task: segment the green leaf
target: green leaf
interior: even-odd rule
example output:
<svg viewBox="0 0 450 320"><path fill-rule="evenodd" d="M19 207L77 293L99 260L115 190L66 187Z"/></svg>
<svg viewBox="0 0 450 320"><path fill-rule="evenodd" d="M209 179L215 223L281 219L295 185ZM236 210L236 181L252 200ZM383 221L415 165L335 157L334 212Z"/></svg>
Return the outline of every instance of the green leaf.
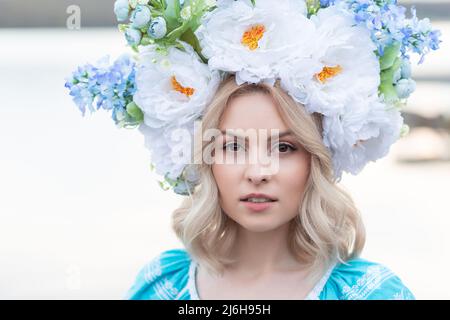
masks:
<svg viewBox="0 0 450 320"><path fill-rule="evenodd" d="M163 181L158 181L158 183L161 189L163 189L165 191L169 190L170 188L165 185Z"/></svg>
<svg viewBox="0 0 450 320"><path fill-rule="evenodd" d="M400 133L400 137L404 137L409 134L410 130L410 127L406 124L404 124L401 129Z"/></svg>
<svg viewBox="0 0 450 320"><path fill-rule="evenodd" d="M125 32L128 27L128 24L118 24L118 28L120 32Z"/></svg>
<svg viewBox="0 0 450 320"><path fill-rule="evenodd" d="M163 3L161 1L155 0L150 0L150 5L157 9L162 9L163 7Z"/></svg>
<svg viewBox="0 0 450 320"><path fill-rule="evenodd" d="M318 0L306 0L308 14L308 18L309 17L316 14L320 8L320 1Z"/></svg>
<svg viewBox="0 0 450 320"><path fill-rule="evenodd" d="M153 44L155 41L146 35L144 35L141 40L140 44L144 46L151 44Z"/></svg>
<svg viewBox="0 0 450 320"><path fill-rule="evenodd" d="M398 99L397 93L392 83L384 82L380 84L379 90L382 95L383 93L384 99L388 102L393 102Z"/></svg>
<svg viewBox="0 0 450 320"><path fill-rule="evenodd" d="M126 110L128 114L138 121L142 121L143 119L143 113L141 109L133 102L131 102L126 106Z"/></svg>
<svg viewBox="0 0 450 320"><path fill-rule="evenodd" d="M396 57L393 61L390 68L386 69L381 72L381 82L388 82L391 84L393 84L393 80L395 72L401 67L401 59L398 57Z"/></svg>
<svg viewBox="0 0 450 320"><path fill-rule="evenodd" d="M383 94L386 101L391 103L396 101L399 99L397 93L393 84L394 75L396 71L400 68L402 62L400 58L396 57L393 61L391 67L387 69L382 71L380 75L380 82L379 91Z"/></svg>
<svg viewBox="0 0 450 320"><path fill-rule="evenodd" d="M180 16L180 5L179 0L166 0L167 5L164 11L164 17L166 20L167 24L167 28L168 30L172 30L178 27L179 23L178 20Z"/></svg>
<svg viewBox="0 0 450 320"><path fill-rule="evenodd" d="M176 39L180 38L181 35L188 29L189 25L190 24L186 21L179 26L168 33L165 38L166 38L169 43L174 43Z"/></svg>
<svg viewBox="0 0 450 320"><path fill-rule="evenodd" d="M139 51L137 47L137 45L132 45L130 46L134 52L139 53Z"/></svg>
<svg viewBox="0 0 450 320"><path fill-rule="evenodd" d="M381 70L385 70L391 67L394 63L395 59L399 56L400 50L400 44L401 43L397 42L386 48L385 47L384 54L380 59L380 66Z"/></svg>
<svg viewBox="0 0 450 320"><path fill-rule="evenodd" d="M199 43L198 39L192 29L190 28L184 32L180 37L180 40L184 41L191 45L203 61L204 63L205 61L206 64L207 60L201 53L202 48L201 47Z"/></svg>
<svg viewBox="0 0 450 320"><path fill-rule="evenodd" d="M167 173L164 177L165 181L170 185L172 185L172 186L176 184L176 180L174 180L168 177L168 175Z"/></svg>

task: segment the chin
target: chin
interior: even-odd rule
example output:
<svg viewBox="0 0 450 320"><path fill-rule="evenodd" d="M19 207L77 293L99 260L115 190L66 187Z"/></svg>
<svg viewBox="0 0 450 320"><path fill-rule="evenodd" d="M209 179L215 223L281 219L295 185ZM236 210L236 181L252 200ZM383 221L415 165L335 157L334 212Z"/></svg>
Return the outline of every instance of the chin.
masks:
<svg viewBox="0 0 450 320"><path fill-rule="evenodd" d="M254 232L266 232L271 231L280 227L280 226L285 223L280 223L280 221L274 221L274 219L265 219L260 217L256 217L262 220L258 221L253 220L255 219L246 219L246 221L236 221L241 227L249 231Z"/></svg>

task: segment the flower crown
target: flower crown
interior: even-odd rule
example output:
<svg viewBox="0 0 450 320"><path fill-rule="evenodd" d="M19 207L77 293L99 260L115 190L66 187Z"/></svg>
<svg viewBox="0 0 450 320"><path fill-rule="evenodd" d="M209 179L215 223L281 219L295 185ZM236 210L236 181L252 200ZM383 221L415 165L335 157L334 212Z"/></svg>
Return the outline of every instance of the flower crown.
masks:
<svg viewBox="0 0 450 320"><path fill-rule="evenodd" d="M118 25L135 54L122 56L110 65L108 57L103 58L95 65L88 64L79 68L67 79L66 86L84 116L86 107L92 112L99 109L112 110L112 117L117 127L138 128L145 138L145 146L151 150L151 168L165 178L159 182L164 191L172 188L176 194L189 195L198 183L198 174L188 161L175 161L168 155L179 151L180 145L174 138L176 131L181 129L193 134L195 121L202 118L202 114L214 95L225 75L234 73L237 84L264 82L273 85L278 79L282 88L296 101L302 104L309 113L317 112L323 115L323 142L331 152L336 180L340 180L343 172L358 174L367 163L384 157L393 143L408 132L400 111L416 86L411 77L410 53L420 54L420 65L428 51L439 49L440 31L432 29L429 19L418 20L414 7L408 19L404 7L398 5L396 0L186 0L116 0L114 11L119 21L128 22ZM192 148L184 143L181 151L189 155Z"/></svg>

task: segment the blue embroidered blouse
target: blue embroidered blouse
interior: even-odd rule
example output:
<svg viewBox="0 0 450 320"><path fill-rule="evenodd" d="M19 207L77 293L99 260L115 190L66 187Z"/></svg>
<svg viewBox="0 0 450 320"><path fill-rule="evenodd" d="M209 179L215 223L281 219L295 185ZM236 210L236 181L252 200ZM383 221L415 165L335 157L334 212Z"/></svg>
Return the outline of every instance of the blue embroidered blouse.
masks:
<svg viewBox="0 0 450 320"><path fill-rule="evenodd" d="M400 300L415 300L415 296L403 283L400 278L384 265L359 257L348 260L348 265L340 263L334 263L307 296L305 300ZM200 300L196 288L196 272L198 264L185 249L177 248L164 251L147 263L138 273L133 283L123 298L129 300Z"/></svg>

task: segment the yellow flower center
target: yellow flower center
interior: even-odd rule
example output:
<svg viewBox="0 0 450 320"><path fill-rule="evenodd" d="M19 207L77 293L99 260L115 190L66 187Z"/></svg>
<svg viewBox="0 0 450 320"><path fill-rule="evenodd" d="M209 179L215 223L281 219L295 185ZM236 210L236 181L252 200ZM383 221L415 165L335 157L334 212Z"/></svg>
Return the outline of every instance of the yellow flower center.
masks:
<svg viewBox="0 0 450 320"><path fill-rule="evenodd" d="M258 42L262 37L265 31L265 29L264 25L258 24L253 26L246 31L244 33L241 40L241 43L246 46L251 50L255 50L258 46Z"/></svg>
<svg viewBox="0 0 450 320"><path fill-rule="evenodd" d="M338 65L334 67L331 67L325 66L320 73L316 74L316 78L322 83L326 82L329 79L334 77L340 73L342 72L342 67Z"/></svg>
<svg viewBox="0 0 450 320"><path fill-rule="evenodd" d="M195 90L194 88L188 87L183 87L177 80L175 76L172 76L171 78L171 82L173 89L181 93L186 95L188 97L192 96L194 94Z"/></svg>

